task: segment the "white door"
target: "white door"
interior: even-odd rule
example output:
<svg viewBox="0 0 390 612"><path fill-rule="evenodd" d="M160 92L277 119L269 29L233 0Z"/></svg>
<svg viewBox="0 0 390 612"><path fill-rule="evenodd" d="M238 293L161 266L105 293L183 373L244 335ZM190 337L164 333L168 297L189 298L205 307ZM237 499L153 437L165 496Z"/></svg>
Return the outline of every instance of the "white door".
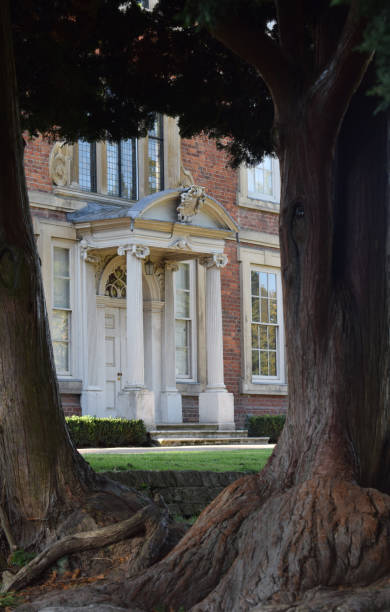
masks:
<svg viewBox="0 0 390 612"><path fill-rule="evenodd" d="M126 308L105 308L105 407L107 411L115 412L117 408L118 394L124 383L125 346L126 340Z"/></svg>

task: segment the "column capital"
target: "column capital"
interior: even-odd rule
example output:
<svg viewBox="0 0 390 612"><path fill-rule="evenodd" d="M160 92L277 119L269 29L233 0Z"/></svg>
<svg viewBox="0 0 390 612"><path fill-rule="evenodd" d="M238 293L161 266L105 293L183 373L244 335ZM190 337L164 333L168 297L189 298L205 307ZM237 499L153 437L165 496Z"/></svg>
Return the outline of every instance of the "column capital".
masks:
<svg viewBox="0 0 390 612"><path fill-rule="evenodd" d="M178 271L179 267L178 263L175 261L165 260L164 265L165 265L165 269L170 271L174 272Z"/></svg>
<svg viewBox="0 0 390 612"><path fill-rule="evenodd" d="M133 255L138 259L145 259L150 253L150 248L144 245L134 244L130 244L132 245L119 246L117 250L117 254L121 256L128 252Z"/></svg>
<svg viewBox="0 0 390 612"><path fill-rule="evenodd" d="M89 263L95 264L99 262L99 257L97 256L90 255L89 252L93 249L84 238L80 242L80 255L82 259L83 260Z"/></svg>
<svg viewBox="0 0 390 612"><path fill-rule="evenodd" d="M228 258L226 254L222 253L214 253L214 254L200 259L200 263L207 268L213 268L211 267L221 268L225 267L228 262Z"/></svg>

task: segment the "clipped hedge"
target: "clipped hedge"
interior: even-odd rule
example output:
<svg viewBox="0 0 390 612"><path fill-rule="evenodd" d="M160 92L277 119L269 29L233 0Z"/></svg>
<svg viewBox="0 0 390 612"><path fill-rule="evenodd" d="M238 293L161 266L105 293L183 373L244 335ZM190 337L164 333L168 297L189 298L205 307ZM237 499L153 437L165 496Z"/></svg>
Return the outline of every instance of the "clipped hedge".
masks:
<svg viewBox="0 0 390 612"><path fill-rule="evenodd" d="M96 447L144 446L148 445L148 433L142 420L129 420L121 418L100 418L89 416L73 416L66 417L66 421L70 435L77 448Z"/></svg>
<svg viewBox="0 0 390 612"><path fill-rule="evenodd" d="M269 443L276 443L281 433L285 423L286 415L273 415L268 414L264 415L252 415L248 416L247 429L248 427L248 437L254 437L269 436Z"/></svg>

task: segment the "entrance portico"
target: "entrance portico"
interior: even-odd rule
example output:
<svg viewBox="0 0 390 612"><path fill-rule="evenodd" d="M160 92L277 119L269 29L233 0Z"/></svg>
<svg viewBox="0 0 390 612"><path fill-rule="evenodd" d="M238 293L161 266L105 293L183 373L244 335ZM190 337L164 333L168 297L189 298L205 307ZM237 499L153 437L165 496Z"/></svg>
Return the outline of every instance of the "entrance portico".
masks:
<svg viewBox="0 0 390 612"><path fill-rule="evenodd" d="M199 397L199 421L206 423L217 423L224 429L234 428L234 401L224 384L221 291L220 271L228 262L224 250L225 241L234 237L236 226L223 207L197 187L180 190L170 190L142 199L131 208L120 206L104 206L94 203L68 216L75 225L79 236L82 259L82 300L85 305L83 330L85 358L85 374L82 401L84 414L143 419L149 428L159 423L180 423L182 419L181 386L192 386ZM178 271L185 263L192 262L197 300L189 291L177 289ZM204 321L196 308L191 321L184 312L178 322L178 299L193 300L198 307L204 293ZM177 372L177 360L185 349L192 374ZM196 367L196 360L206 362L206 375L203 379ZM146 274L145 262L151 263ZM185 340L186 348L180 348Z"/></svg>

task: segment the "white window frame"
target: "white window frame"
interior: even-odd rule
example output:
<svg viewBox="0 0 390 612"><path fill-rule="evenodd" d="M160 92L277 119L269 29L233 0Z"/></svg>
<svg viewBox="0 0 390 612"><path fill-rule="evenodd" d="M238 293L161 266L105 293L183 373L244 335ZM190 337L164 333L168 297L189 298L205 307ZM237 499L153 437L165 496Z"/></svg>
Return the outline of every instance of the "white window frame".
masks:
<svg viewBox="0 0 390 612"><path fill-rule="evenodd" d="M277 376L269 376L253 374L252 364L251 366L253 383L284 383L284 352L281 347L284 346L283 321L282 294L281 277L280 271L276 269L252 264L250 268L250 284L251 282L252 272L261 273L274 274L276 278L277 308L277 324L275 325L276 331L276 362ZM251 325L253 324L252 311L252 298L251 301ZM251 345L251 355L253 349ZM252 297L252 289L251 291L251 299ZM256 322L259 326L261 324Z"/></svg>
<svg viewBox="0 0 390 612"><path fill-rule="evenodd" d="M251 168L245 165L241 165L239 172L239 187L237 199L237 204L240 206L278 214L280 209L280 189L281 185L280 180L280 171L279 160L275 157L270 157L272 166L272 195L255 192L249 192L248 185L248 173L253 172L254 168Z"/></svg>
<svg viewBox="0 0 390 612"><path fill-rule="evenodd" d="M190 299L189 303L190 307L190 315L189 319L191 322L190 347L189 355L190 357L190 361L189 376L176 376L176 383L192 383L197 382L197 327L196 306L197 302L196 297L196 275L195 260L178 261L178 265L183 264L189 264L190 286ZM174 272L174 298L175 320L175 326L176 324L176 272ZM172 333L176 333L174 329ZM175 349L175 355L176 353L176 347Z"/></svg>
<svg viewBox="0 0 390 612"><path fill-rule="evenodd" d="M287 395L285 349L285 343L280 265L280 254L278 249L273 248L275 244L270 244L270 248L239 247L239 253L241 284L242 340L242 367L241 392L247 394L272 395ZM252 312L251 287L251 270L269 272L277 275L279 339L279 377L264 377L252 374L252 339L251 334Z"/></svg>
<svg viewBox="0 0 390 612"><path fill-rule="evenodd" d="M56 370L57 377L63 379L73 378L75 369L74 356L75 319L75 297L74 293L75 289L74 279L75 275L75 260L74 245L64 240L53 240L51 247L51 314L50 318L51 326L52 327L53 311L68 311L70 314L69 334L68 351L69 349L68 362L69 370L63 371ZM70 304L69 308L62 308L54 306L54 249L57 248L66 249L69 253L69 300ZM53 348L53 357L54 355L54 346Z"/></svg>

